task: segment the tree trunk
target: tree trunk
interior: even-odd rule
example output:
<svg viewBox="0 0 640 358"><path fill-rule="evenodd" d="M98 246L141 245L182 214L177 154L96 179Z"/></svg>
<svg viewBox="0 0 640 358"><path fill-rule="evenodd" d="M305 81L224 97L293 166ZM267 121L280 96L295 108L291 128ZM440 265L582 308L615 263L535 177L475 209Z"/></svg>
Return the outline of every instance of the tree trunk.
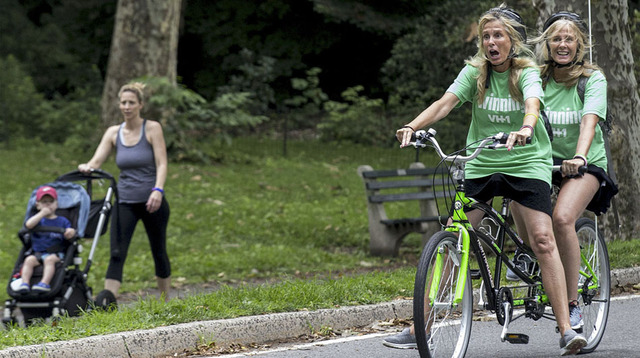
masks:
<svg viewBox="0 0 640 358"><path fill-rule="evenodd" d="M631 48L632 39L629 28L628 5L627 0L591 0L591 22L593 43L593 61L603 69L608 82L607 92L609 107L614 119L610 142L615 171L620 191L615 198L612 208L604 216L602 222L606 239L618 238L625 239L638 238L640 233L640 221L634 217L640 212L640 201L635 198L640 188L640 130L639 126L640 100L637 90L637 83L633 73L634 63ZM571 11L580 14L585 22L589 23L589 13L588 2L583 0L533 0L534 6L538 9L542 22L552 13L563 10ZM619 230L615 211L619 212Z"/></svg>
<svg viewBox="0 0 640 358"><path fill-rule="evenodd" d="M114 30L107 69L101 104L102 110L102 120L105 127L117 123L120 117L117 94L121 86L138 77L144 76L155 77L167 77L174 84L176 80L177 70L177 55L181 5L182 0L119 0L117 8Z"/></svg>

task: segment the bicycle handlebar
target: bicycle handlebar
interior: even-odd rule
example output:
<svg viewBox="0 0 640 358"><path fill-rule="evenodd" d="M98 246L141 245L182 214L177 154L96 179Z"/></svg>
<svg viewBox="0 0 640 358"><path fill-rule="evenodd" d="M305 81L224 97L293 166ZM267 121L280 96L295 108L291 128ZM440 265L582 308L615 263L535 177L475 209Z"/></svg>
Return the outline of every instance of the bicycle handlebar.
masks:
<svg viewBox="0 0 640 358"><path fill-rule="evenodd" d="M427 131L423 130L419 130L412 134L412 140L409 144L417 148L418 147L423 148L427 146L426 141L431 142L441 159L445 161L450 161L456 163L463 163L475 159L484 148L495 149L506 147L506 143L509 135L507 133L501 132L495 135L482 139L472 154L467 156L455 155L448 155L444 153L435 137L436 133L436 129L430 128ZM531 139L530 137L526 139L526 143L531 143Z"/></svg>
<svg viewBox="0 0 640 358"><path fill-rule="evenodd" d="M578 174L579 176L583 176L588 170L588 167L583 165L578 168ZM556 171L561 172L561 165L554 165L553 168L554 173ZM574 176L567 176L570 177L574 177L577 175L572 175Z"/></svg>

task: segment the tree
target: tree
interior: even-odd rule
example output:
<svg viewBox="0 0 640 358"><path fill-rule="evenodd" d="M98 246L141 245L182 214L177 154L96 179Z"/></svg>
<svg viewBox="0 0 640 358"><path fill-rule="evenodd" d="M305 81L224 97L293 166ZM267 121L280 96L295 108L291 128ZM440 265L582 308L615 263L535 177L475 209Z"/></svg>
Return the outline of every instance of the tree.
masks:
<svg viewBox="0 0 640 358"><path fill-rule="evenodd" d="M615 216L611 209L604 217L605 237L626 239L637 238L640 233L640 222L635 218L635 214L640 213L640 201L634 199L640 189L640 161L636 158L640 150L640 134L639 121L640 99L636 80L633 72L634 64L631 47L632 40L629 28L629 13L627 0L591 1L593 47L593 59L604 71L609 84L607 93L610 111L615 119L610 139L613 159L620 191L615 199L619 216L621 229L617 232ZM588 3L582 0L534 0L534 6L538 9L542 22L552 13L562 10L572 11L582 15L588 22Z"/></svg>
<svg viewBox="0 0 640 358"><path fill-rule="evenodd" d="M119 111L115 104L117 92L122 85L136 78L144 76L165 77L175 84L177 71L177 53L181 6L182 0L151 0L147 1L127 0L119 0L116 12L116 18L101 104L103 124L108 125L116 123L119 117Z"/></svg>

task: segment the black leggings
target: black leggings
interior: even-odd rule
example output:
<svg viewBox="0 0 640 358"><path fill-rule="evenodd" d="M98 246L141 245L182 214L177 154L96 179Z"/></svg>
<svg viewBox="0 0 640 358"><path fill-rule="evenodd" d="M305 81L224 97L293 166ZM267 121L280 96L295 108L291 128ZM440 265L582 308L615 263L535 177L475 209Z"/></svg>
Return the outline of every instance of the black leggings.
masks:
<svg viewBox="0 0 640 358"><path fill-rule="evenodd" d="M163 198L160 208L155 213L149 213L146 209L146 203L124 204L120 203L114 208L111 229L111 256L106 276L107 279L112 279L122 282L123 270L129 247L138 221L142 220L148 237L155 265L155 273L158 278L168 278L171 274L171 267L166 248L166 229L168 224L170 213L170 209L167 201Z"/></svg>

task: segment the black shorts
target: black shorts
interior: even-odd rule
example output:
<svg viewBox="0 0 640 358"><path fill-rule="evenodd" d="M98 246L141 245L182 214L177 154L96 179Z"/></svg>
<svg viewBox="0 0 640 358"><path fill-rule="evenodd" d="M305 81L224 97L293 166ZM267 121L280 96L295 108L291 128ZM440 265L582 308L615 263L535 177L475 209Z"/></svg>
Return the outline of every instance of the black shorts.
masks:
<svg viewBox="0 0 640 358"><path fill-rule="evenodd" d="M598 180L601 186L585 209L592 211L596 215L600 215L606 212L609 208L611 203L611 199L618 193L618 187L603 169L589 163L587 173L594 175ZM552 177L552 184L559 187L562 182L563 178L561 173L555 170ZM561 159L554 158L554 165L561 165L563 160Z"/></svg>
<svg viewBox="0 0 640 358"><path fill-rule="evenodd" d="M545 213L552 217L551 193L551 189L550 185L542 180L516 177L498 173L490 176L474 179L465 179L465 191L466 195L480 201L487 201L496 196L501 196L509 198L528 208Z"/></svg>

